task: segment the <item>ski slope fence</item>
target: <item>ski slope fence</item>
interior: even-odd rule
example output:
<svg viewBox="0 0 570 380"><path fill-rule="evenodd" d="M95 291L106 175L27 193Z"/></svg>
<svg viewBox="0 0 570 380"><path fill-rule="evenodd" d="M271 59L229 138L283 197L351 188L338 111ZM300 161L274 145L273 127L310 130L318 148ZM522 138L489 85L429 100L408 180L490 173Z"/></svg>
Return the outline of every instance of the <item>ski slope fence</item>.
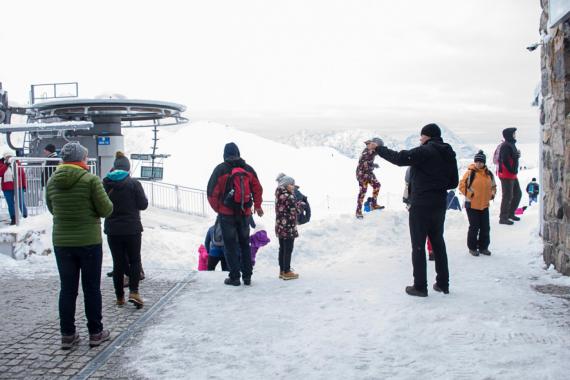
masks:
<svg viewBox="0 0 570 380"><path fill-rule="evenodd" d="M210 206L207 199L207 194L204 190L166 183L153 181L141 180L141 183L151 206L156 208L170 210L177 212L206 217L214 217L217 215ZM263 202L262 207L267 217L272 217L275 215L274 207L274 202Z"/></svg>

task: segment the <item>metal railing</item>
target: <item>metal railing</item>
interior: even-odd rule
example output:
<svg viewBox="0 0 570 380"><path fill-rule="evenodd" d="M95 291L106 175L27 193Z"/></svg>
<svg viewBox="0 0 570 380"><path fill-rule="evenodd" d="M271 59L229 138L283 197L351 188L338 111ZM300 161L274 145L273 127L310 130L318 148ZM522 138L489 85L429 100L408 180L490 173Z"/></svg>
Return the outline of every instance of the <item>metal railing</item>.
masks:
<svg viewBox="0 0 570 380"><path fill-rule="evenodd" d="M15 157L10 164L10 169L13 173L14 191L14 213L16 224L19 225L22 216L35 215L43 214L48 211L45 199L45 189L49 178L55 171L61 160L57 158L27 157ZM88 164L90 172L96 174L96 159L88 159Z"/></svg>
<svg viewBox="0 0 570 380"><path fill-rule="evenodd" d="M48 212L45 197L45 189L49 178L61 162L59 158L16 157L9 166L13 174L14 188L14 213L16 224L20 224L22 216L39 215ZM172 184L139 179L151 206L167 210L206 217L215 217L215 213L211 208L207 199L207 194L205 190L198 189ZM275 217L275 202L263 202L262 206L266 217ZM89 159L88 164L91 173L96 174L96 159ZM6 209L8 200L1 198L0 208ZM25 180L22 176L24 173Z"/></svg>
<svg viewBox="0 0 570 380"><path fill-rule="evenodd" d="M184 213L206 217L213 217L216 215L208 203L206 191L198 189L183 186L160 182L150 181L139 179L147 196L150 205L154 207ZM270 217L275 215L274 202L263 202L262 207L266 216Z"/></svg>

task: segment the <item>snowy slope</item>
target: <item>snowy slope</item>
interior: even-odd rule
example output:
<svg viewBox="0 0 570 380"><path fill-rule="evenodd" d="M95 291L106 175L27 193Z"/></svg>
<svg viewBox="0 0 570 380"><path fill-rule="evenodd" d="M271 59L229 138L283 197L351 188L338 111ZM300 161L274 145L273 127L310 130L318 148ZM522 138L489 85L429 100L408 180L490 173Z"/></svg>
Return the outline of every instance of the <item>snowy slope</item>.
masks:
<svg viewBox="0 0 570 380"><path fill-rule="evenodd" d="M204 189L213 170L223 159L223 150L226 143L234 141L238 146L242 156L256 171L264 189L264 200L273 200L276 186L275 178L281 171L292 176L301 187L301 191L308 196L316 218L324 217L332 213L355 213L358 185L355 175L357 161L340 154L334 149L326 147L316 147L296 148L216 123L196 122L175 131L164 128L160 143L160 152L173 155L165 161L164 182ZM382 185L381 202L394 207L401 207L401 196L404 186L403 179L405 170L386 163L377 158L376 162L381 166L376 173ZM132 153L145 145L138 139L127 139L127 153Z"/></svg>

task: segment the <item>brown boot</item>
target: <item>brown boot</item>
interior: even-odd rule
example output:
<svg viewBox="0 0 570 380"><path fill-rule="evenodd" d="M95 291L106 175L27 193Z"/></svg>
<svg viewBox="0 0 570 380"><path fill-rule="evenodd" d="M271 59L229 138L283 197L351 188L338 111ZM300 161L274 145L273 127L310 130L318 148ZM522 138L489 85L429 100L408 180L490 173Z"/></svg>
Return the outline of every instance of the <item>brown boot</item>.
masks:
<svg viewBox="0 0 570 380"><path fill-rule="evenodd" d="M123 306L125 303L125 297L123 296L119 297L117 297L116 301L116 305L119 306Z"/></svg>
<svg viewBox="0 0 570 380"><path fill-rule="evenodd" d="M283 275L284 273L285 272L281 271L280 270L279 279L283 279Z"/></svg>
<svg viewBox="0 0 570 380"><path fill-rule="evenodd" d="M296 273L292 271L287 271L289 272L284 272L281 278L284 280L289 280L298 279L299 277L300 276Z"/></svg>
<svg viewBox="0 0 570 380"><path fill-rule="evenodd" d="M131 292L129 295L128 303L129 302L131 303L139 309L143 307L144 306L144 302L142 298L138 292Z"/></svg>

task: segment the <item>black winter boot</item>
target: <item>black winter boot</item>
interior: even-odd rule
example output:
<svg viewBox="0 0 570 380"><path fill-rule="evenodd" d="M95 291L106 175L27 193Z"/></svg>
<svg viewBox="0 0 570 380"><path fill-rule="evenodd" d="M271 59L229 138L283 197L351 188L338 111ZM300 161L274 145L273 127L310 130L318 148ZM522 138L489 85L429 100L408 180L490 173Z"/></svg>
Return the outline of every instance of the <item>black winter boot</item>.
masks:
<svg viewBox="0 0 570 380"><path fill-rule="evenodd" d="M224 280L224 284L228 285L239 286L241 285L240 279L232 279L228 277Z"/></svg>
<svg viewBox="0 0 570 380"><path fill-rule="evenodd" d="M426 297L428 296L427 290L423 291L417 289L413 286L407 286L405 289L406 293L411 296Z"/></svg>
<svg viewBox="0 0 570 380"><path fill-rule="evenodd" d="M433 284L433 289L438 292L443 292L445 294L449 294L449 290L447 289L443 289L436 283Z"/></svg>

